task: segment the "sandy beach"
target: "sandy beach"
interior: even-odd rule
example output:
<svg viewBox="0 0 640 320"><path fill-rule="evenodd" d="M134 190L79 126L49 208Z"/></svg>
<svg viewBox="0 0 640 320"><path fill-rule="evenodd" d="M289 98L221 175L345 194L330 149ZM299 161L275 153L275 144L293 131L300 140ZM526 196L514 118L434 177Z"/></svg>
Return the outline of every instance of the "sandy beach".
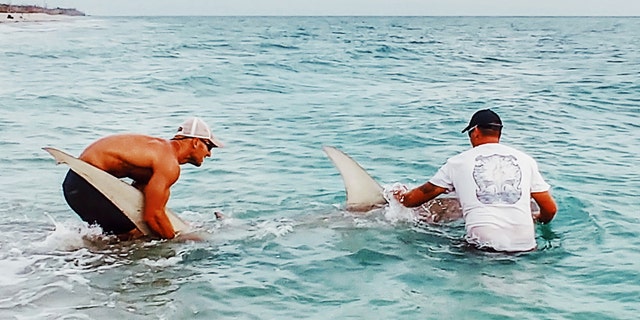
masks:
<svg viewBox="0 0 640 320"><path fill-rule="evenodd" d="M0 23L8 23L31 22L59 21L69 20L74 18L73 16L65 15L52 15L44 13L0 13Z"/></svg>

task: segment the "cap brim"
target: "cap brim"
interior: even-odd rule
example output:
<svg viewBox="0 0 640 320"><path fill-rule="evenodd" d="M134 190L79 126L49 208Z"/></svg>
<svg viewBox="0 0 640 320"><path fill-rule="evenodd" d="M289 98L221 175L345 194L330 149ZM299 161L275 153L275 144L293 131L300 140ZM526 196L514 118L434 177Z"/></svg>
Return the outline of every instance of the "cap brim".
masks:
<svg viewBox="0 0 640 320"><path fill-rule="evenodd" d="M467 131L473 127L473 125L469 124L471 125L469 125L464 129L460 132L463 133Z"/></svg>
<svg viewBox="0 0 640 320"><path fill-rule="evenodd" d="M209 139L209 140L215 147L220 148L224 147L224 143L223 143L214 137L212 135Z"/></svg>

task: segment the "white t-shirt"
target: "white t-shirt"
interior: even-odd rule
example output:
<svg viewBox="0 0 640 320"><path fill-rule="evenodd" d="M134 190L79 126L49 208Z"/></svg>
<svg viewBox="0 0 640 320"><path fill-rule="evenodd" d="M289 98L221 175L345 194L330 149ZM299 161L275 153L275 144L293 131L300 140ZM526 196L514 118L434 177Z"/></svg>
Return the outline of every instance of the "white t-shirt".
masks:
<svg viewBox="0 0 640 320"><path fill-rule="evenodd" d="M525 251L536 248L534 225L531 213L531 193L548 191L550 187L543 179L533 158L522 152L511 147L496 143L480 145L450 158L430 180L431 183L455 192L461 203L468 241L481 247L489 247L502 251Z"/></svg>

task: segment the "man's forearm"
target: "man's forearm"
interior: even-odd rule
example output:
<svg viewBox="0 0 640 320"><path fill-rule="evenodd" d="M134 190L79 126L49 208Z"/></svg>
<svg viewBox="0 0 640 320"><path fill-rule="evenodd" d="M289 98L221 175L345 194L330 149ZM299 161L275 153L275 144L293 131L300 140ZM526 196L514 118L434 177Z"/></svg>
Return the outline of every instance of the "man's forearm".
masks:
<svg viewBox="0 0 640 320"><path fill-rule="evenodd" d="M439 187L428 182L424 184L407 192L400 196L399 200L404 206L409 207L417 207L438 196L446 191L446 189Z"/></svg>

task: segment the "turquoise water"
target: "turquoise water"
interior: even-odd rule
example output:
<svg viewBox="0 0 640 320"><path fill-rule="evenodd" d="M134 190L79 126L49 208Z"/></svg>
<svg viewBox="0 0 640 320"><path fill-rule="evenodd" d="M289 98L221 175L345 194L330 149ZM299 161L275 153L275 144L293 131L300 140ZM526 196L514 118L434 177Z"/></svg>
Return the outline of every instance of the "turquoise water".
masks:
<svg viewBox="0 0 640 320"><path fill-rule="evenodd" d="M89 17L59 22L0 25L0 144L2 169L0 191L0 314L6 319L276 319L299 318L326 319L636 319L640 310L639 152L640 148L640 18L366 18L362 17L238 18L201 17L141 18ZM474 110L491 106L505 121L504 142L534 155L560 206L554 222L537 228L538 252L516 255L480 253L464 246L462 222L431 226L418 225L388 208L359 217L343 211L345 196L340 176L320 149L322 145L335 145L359 161L383 186L399 182L415 186L427 180L447 158L469 147L466 136L460 133ZM63 200L60 184L67 169L56 164L40 147L55 146L76 155L93 140L112 133L135 132L170 138L184 118L193 114L204 118L227 147L216 151L201 168L183 166L182 177L173 188L169 206L210 236L200 243L163 241L117 243L82 224ZM221 222L214 218L216 210L227 215Z"/></svg>

